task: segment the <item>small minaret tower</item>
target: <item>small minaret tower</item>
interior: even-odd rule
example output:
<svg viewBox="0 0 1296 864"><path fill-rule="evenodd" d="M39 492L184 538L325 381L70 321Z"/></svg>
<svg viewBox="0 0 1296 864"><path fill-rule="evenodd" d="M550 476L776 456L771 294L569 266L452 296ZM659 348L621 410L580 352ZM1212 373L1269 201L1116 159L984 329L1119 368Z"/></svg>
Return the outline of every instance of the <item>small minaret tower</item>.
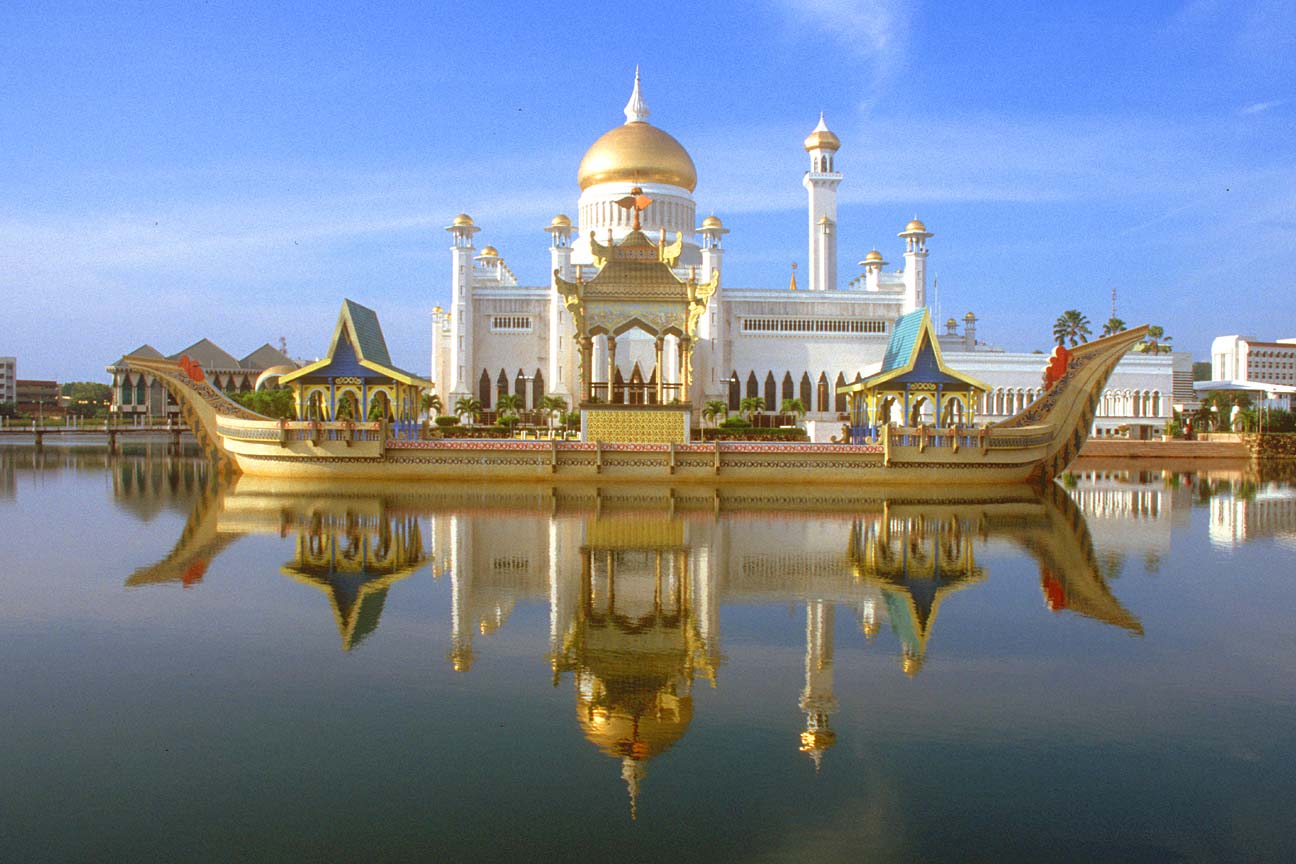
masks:
<svg viewBox="0 0 1296 864"><path fill-rule="evenodd" d="M915 311L926 306L926 289L925 264L928 253L925 240L933 235L928 232L923 222L914 217L897 236L906 240L904 276L904 289L903 314Z"/></svg>
<svg viewBox="0 0 1296 864"><path fill-rule="evenodd" d="M865 269L865 290L872 292L878 292L880 285L880 276L883 269L887 264L879 250L873 249L866 256L864 260L858 263Z"/></svg>
<svg viewBox="0 0 1296 864"><path fill-rule="evenodd" d="M800 750L811 757L817 772L821 766L823 752L834 744L836 736L829 724L830 714L837 710L833 684L833 643L834 609L832 603L822 600L812 600L807 605L805 672L805 685L798 705L806 716L806 727L800 737Z"/></svg>
<svg viewBox="0 0 1296 864"><path fill-rule="evenodd" d="M451 323L447 378L451 381L448 391L442 390L447 410L460 398L471 395L472 342L473 338L471 280L474 263L473 235L480 231L466 213L460 213L446 229L452 236L452 294L449 312Z"/></svg>
<svg viewBox="0 0 1296 864"><path fill-rule="evenodd" d="M574 367L569 368L561 350L564 334L569 342L576 338L575 330L557 287L554 274L570 282L573 278L571 239L575 232L570 218L564 214L556 215L544 230L550 234L550 261L551 284L548 343L548 366L545 383L548 393L565 397L572 405Z"/></svg>
<svg viewBox="0 0 1296 864"><path fill-rule="evenodd" d="M698 323L699 358L704 368L696 370L705 398L721 398L720 391L727 397L727 377L730 362L728 340L721 338L721 322L723 318L721 303L722 289L719 284L715 293L710 299L706 311ZM723 248L722 237L729 232L718 217L709 214L702 222L697 232L702 238L700 280L708 280L713 272L722 275Z"/></svg>
<svg viewBox="0 0 1296 864"><path fill-rule="evenodd" d="M836 257L836 222L836 190L843 176L835 171L835 155L840 147L840 139L828 129L821 112L818 124L804 142L804 147L810 157L810 170L804 175L803 183L808 193L809 231L809 270L808 289L814 291L830 290L837 288Z"/></svg>

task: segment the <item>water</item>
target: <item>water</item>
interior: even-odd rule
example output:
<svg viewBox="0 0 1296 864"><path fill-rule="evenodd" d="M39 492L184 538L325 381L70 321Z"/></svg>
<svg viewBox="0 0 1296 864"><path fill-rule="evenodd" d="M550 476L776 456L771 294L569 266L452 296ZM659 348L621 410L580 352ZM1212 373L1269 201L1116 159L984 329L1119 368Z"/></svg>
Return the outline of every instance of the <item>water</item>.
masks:
<svg viewBox="0 0 1296 864"><path fill-rule="evenodd" d="M967 861L1283 861L1296 859L1296 488L1281 470L1226 466L1192 472L1096 470L1042 497L1018 488L986 495L861 491L857 495L620 487L287 487L249 478L221 486L193 453L170 457L160 444L110 457L103 448L0 448L0 631L5 636L0 678L0 860L460 860Z"/></svg>

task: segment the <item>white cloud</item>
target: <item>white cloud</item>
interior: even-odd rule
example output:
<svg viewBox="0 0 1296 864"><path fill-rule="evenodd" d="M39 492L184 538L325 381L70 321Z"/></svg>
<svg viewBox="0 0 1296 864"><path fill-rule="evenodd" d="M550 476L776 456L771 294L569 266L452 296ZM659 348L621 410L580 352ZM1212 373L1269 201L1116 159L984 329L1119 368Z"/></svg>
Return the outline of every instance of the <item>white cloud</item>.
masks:
<svg viewBox="0 0 1296 864"><path fill-rule="evenodd" d="M1244 116L1262 113L1283 105L1286 100L1270 100L1253 103L1239 109L1238 114Z"/></svg>

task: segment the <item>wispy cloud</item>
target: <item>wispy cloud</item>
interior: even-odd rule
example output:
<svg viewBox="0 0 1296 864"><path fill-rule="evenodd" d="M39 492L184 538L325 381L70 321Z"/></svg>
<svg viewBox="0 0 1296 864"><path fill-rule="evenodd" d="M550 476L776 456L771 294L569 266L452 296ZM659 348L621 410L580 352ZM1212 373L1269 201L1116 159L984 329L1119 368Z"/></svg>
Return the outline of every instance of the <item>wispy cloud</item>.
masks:
<svg viewBox="0 0 1296 864"><path fill-rule="evenodd" d="M1238 114L1244 116L1262 113L1281 106L1285 103L1285 100L1270 100L1253 103L1245 106L1238 110Z"/></svg>
<svg viewBox="0 0 1296 864"><path fill-rule="evenodd" d="M799 30L818 39L826 38L845 51L846 55L866 64L867 104L875 101L882 87L904 63L910 28L910 4L893 0L775 0L785 11Z"/></svg>

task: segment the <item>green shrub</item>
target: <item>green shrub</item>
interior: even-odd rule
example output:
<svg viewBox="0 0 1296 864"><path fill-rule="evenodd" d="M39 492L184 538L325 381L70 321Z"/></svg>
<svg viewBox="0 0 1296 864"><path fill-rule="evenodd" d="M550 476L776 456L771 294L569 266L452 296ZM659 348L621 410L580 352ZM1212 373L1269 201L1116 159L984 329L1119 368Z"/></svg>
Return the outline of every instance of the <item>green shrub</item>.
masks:
<svg viewBox="0 0 1296 864"><path fill-rule="evenodd" d="M460 419L455 416L446 415L436 416L434 423L435 422L438 427L449 427L459 425Z"/></svg>
<svg viewBox="0 0 1296 864"><path fill-rule="evenodd" d="M752 423L744 417L736 416L725 419L718 424L718 428L728 430L744 429L752 429Z"/></svg>

